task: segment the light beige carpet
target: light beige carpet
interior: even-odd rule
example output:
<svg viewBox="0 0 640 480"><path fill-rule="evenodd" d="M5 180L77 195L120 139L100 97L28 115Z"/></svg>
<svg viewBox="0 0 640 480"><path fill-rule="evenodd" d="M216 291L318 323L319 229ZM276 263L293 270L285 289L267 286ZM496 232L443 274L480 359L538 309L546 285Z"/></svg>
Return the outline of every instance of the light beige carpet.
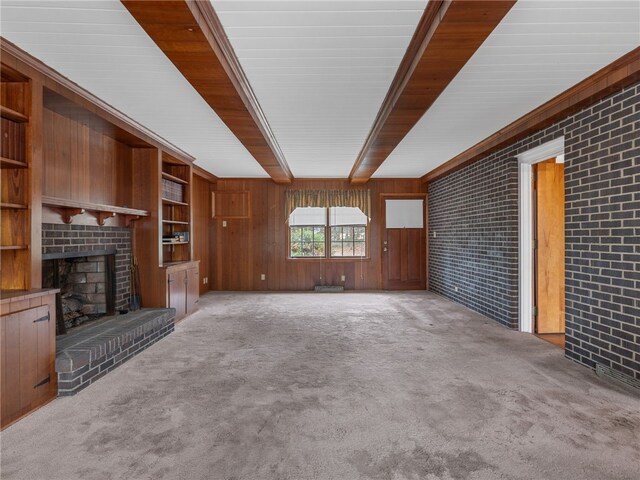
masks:
<svg viewBox="0 0 640 480"><path fill-rule="evenodd" d="M201 311L178 325L177 331L74 397L59 399L2 432L2 480L198 479L315 479L560 479L640 479L640 398L604 383L589 370L565 359L560 349L531 335L509 330L431 293L273 294L209 294L201 299Z"/></svg>

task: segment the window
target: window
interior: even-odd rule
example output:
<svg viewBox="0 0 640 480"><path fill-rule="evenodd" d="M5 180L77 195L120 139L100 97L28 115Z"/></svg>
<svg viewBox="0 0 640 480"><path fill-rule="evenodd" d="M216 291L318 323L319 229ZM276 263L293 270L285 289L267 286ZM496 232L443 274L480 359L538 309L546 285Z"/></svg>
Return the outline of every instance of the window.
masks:
<svg viewBox="0 0 640 480"><path fill-rule="evenodd" d="M327 221L325 208L297 208L291 215L289 219L290 231L290 257L325 257L326 251L326 241L325 234Z"/></svg>
<svg viewBox="0 0 640 480"><path fill-rule="evenodd" d="M388 199L385 201L386 223L385 228L423 228L424 214L424 199L404 199L400 200L394 199Z"/></svg>
<svg viewBox="0 0 640 480"><path fill-rule="evenodd" d="M367 219L360 209L351 207L342 207L322 208L311 207L307 208L297 208L289 217L289 257L294 258L314 258L365 257L367 252L366 246L367 236Z"/></svg>
<svg viewBox="0 0 640 480"><path fill-rule="evenodd" d="M337 207L329 209L329 223L331 230L331 249L330 253L331 257L361 257L366 256L366 232L367 218L358 208L346 207Z"/></svg>

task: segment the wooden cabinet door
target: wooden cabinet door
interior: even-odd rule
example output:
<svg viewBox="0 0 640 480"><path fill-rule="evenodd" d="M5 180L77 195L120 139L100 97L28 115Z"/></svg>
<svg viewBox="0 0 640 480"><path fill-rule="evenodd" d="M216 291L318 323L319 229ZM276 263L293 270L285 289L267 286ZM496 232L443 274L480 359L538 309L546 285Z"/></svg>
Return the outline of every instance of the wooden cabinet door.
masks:
<svg viewBox="0 0 640 480"><path fill-rule="evenodd" d="M196 310L199 297L199 269L196 267L186 269L187 282L186 297L186 311L188 315Z"/></svg>
<svg viewBox="0 0 640 480"><path fill-rule="evenodd" d="M47 305L6 315L1 317L1 334L2 358L1 379L2 383L1 416L1 425L4 426L25 414L51 397L51 328L55 328L55 320L49 315L49 306Z"/></svg>
<svg viewBox="0 0 640 480"><path fill-rule="evenodd" d="M37 342L36 379L34 386L34 396L35 406L32 400L32 407L39 405L50 398L57 396L57 377L55 371L55 330L56 326L55 315L55 309L54 305L39 307L36 317L32 322L35 326Z"/></svg>
<svg viewBox="0 0 640 480"><path fill-rule="evenodd" d="M176 320L177 320L185 316L186 312L186 270L180 270L174 272L168 273L168 307L176 309Z"/></svg>
<svg viewBox="0 0 640 480"><path fill-rule="evenodd" d="M21 376L21 343L21 325L23 317L23 313L20 312L0 317L2 325L2 370L1 374L2 380L1 417L3 427L12 421L20 417L23 407L22 401Z"/></svg>

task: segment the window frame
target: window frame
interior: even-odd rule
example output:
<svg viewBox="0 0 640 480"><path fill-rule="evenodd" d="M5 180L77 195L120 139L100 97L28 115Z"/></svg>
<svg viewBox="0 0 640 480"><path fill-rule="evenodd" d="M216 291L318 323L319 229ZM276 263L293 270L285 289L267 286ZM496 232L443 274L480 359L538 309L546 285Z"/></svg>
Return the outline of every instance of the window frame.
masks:
<svg viewBox="0 0 640 480"><path fill-rule="evenodd" d="M289 224L288 218L285 225L286 231L286 259L293 261L333 261L337 262L346 261L370 260L370 241L371 221L367 218L366 224L354 225L339 225L332 227L330 224L330 207L320 207L325 209L326 221L326 225L296 225L293 227ZM332 228L351 227L360 227L365 226L365 256L331 256L331 232ZM291 229L295 227L322 227L325 231L325 256L291 256L291 247L293 242L291 240Z"/></svg>

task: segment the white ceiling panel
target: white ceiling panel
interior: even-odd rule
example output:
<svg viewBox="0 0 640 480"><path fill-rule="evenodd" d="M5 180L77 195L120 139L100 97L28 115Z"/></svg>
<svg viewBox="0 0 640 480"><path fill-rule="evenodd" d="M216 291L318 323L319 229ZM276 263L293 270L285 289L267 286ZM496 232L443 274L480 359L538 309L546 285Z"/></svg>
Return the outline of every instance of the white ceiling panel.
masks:
<svg viewBox="0 0 640 480"><path fill-rule="evenodd" d="M310 0L306 1L279 1L211 0L294 175L298 177L347 177L359 152L362 147L428 0L344 1Z"/></svg>
<svg viewBox="0 0 640 480"><path fill-rule="evenodd" d="M248 177L267 177L266 173L245 148L149 37L119 1L26 1L2 0L0 31L3 36L95 95L196 158L198 165L219 176Z"/></svg>
<svg viewBox="0 0 640 480"><path fill-rule="evenodd" d="M274 35L280 38L291 38L291 37L304 39L311 38L343 38L347 40L355 36L357 37L370 38L375 42L375 36L386 37L410 37L414 34L415 25L395 25L389 26L384 24L382 25L376 25L374 29L370 26L334 26L300 27L296 25L291 25L284 27L225 27L226 34L231 37L247 39L252 38L257 38L264 39ZM217 4L219 0L212 0L213 4ZM317 2L322 0L313 0Z"/></svg>
<svg viewBox="0 0 640 480"><path fill-rule="evenodd" d="M394 10L398 11L423 9L425 5L424 0L306 0L215 0L214 6L227 12L289 12L293 11L304 12L323 12L362 11L366 12L381 11L387 11L390 3L394 3Z"/></svg>
<svg viewBox="0 0 640 480"><path fill-rule="evenodd" d="M261 2L257 10L247 11L236 11L225 9L221 2L213 1L217 12L224 17L223 24L244 29L255 27L266 29L278 30L282 28L293 27L297 29L305 29L309 27L325 28L348 27L368 27L382 25L386 27L414 25L418 22L415 19L416 11L422 11L422 8L411 10L400 10L394 7L394 1L381 2L377 5L370 5L368 9L361 8L357 10L350 9L348 4L337 4L334 11L315 8L316 4L322 4L324 0L318 0L306 2L288 2L290 8L277 10L269 8L271 3L282 3L277 0ZM234 0L234 2L243 2L243 0ZM399 4L403 0L396 0Z"/></svg>
<svg viewBox="0 0 640 480"><path fill-rule="evenodd" d="M418 177L432 170L595 72L640 45L640 0L618 1L557 1L519 0L508 14L427 112L374 175L374 177Z"/></svg>
<svg viewBox="0 0 640 480"><path fill-rule="evenodd" d="M292 170L296 177L346 177L359 153L428 0L211 0ZM375 177L417 177L443 163L634 48L640 45L640 0L561 1L520 0L433 105L376 173ZM34 1L2 0L0 28L2 35L107 102L197 158L197 163L218 176L265 177L265 172L118 1Z"/></svg>

